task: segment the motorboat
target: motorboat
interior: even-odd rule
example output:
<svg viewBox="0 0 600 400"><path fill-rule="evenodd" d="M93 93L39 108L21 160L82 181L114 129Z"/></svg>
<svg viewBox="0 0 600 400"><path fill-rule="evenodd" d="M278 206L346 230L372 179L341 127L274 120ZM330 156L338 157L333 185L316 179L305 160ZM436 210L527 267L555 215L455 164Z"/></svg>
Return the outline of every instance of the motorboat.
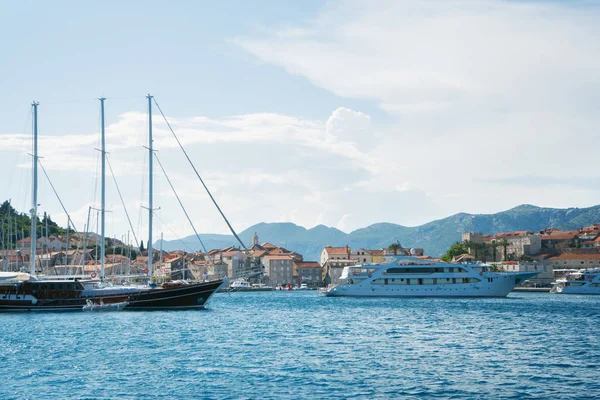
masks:
<svg viewBox="0 0 600 400"><path fill-rule="evenodd" d="M85 306L81 307L83 311L119 311L129 305L129 302L125 301L112 303L104 303L103 299L100 299L98 303L88 299Z"/></svg>
<svg viewBox="0 0 600 400"><path fill-rule="evenodd" d="M600 295L600 268L594 268L592 269L560 269L554 270L555 276L555 282L552 283L551 293L562 294L593 294Z"/></svg>

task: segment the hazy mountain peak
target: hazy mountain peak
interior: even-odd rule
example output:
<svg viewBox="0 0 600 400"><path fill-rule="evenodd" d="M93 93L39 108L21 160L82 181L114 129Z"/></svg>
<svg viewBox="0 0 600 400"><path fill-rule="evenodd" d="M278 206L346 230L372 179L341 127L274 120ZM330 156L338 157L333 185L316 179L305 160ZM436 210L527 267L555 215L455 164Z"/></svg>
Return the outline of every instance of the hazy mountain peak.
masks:
<svg viewBox="0 0 600 400"><path fill-rule="evenodd" d="M416 227L409 227L387 222L376 223L347 234L335 228L321 225L308 229L289 222L281 223L259 223L245 230L240 236L247 246L252 243L252 237L257 231L260 243L267 242L304 254L305 260L318 260L322 248L327 245L338 246L348 245L352 248L367 248L374 249L385 248L399 240L404 247L422 247L428 255L437 256L442 255L453 242L460 241L462 232L471 231L479 231L485 234L494 234L500 232L531 230L535 232L547 227L562 229L575 229L595 223L600 223L600 207L558 209L550 208L541 208L533 205L523 204L508 210L493 214L478 214L460 213ZM234 238L222 235L201 235L208 248L220 248L235 244ZM164 248L172 250L181 248L181 241L165 242ZM199 247L195 235L184 239L193 248Z"/></svg>

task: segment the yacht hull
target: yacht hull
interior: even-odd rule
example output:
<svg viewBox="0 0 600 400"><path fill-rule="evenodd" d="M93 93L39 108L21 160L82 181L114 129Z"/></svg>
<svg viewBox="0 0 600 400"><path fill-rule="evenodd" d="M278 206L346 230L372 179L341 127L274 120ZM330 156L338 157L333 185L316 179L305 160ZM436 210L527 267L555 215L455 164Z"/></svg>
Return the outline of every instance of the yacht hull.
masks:
<svg viewBox="0 0 600 400"><path fill-rule="evenodd" d="M559 289L553 288L551 293L564 294L589 295L600 295L600 287L596 286L597 287L592 287L588 285L582 286L570 286L562 287Z"/></svg>
<svg viewBox="0 0 600 400"><path fill-rule="evenodd" d="M411 285L375 284L371 283L378 277L374 275L372 279L362 281L354 284L346 283L338 285L327 290L324 294L327 296L372 297L491 297L506 297L514 288L518 284L529 278L535 276L537 272L517 272L513 273L487 273L477 277L480 281L476 283L449 284L431 285Z"/></svg>
<svg viewBox="0 0 600 400"><path fill-rule="evenodd" d="M88 300L96 303L113 304L125 302L129 303L122 309L129 310L156 310L179 309L203 309L212 296L223 284L223 279L204 283L188 284L174 287L160 288L116 288L92 290L47 290L39 289L45 282L27 282L3 288L4 292L0 294L0 311L7 312L68 311L82 311ZM63 282L64 286L68 283L76 284L72 282Z"/></svg>

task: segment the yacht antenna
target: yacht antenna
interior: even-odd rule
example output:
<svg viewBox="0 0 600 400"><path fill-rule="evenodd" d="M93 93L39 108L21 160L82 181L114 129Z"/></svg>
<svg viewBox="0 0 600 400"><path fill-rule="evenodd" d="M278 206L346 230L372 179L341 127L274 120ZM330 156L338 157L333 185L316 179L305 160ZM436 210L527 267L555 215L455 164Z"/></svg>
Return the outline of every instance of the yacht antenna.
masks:
<svg viewBox="0 0 600 400"><path fill-rule="evenodd" d="M36 248L37 226L37 175L38 153L38 120L37 122L38 113L37 113L39 102L34 101L32 104L33 110L33 176L32 199L32 207L30 211L31 215L31 228L30 235L31 247L30 262L31 260L30 273L35 276L36 256Z"/></svg>

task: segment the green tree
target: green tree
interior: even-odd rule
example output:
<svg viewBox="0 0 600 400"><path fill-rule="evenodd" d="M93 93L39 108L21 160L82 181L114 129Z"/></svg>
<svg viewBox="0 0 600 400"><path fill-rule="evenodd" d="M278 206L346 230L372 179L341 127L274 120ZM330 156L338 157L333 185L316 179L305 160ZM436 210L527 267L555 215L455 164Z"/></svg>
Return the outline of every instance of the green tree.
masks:
<svg viewBox="0 0 600 400"><path fill-rule="evenodd" d="M140 253L144 251L145 251L144 244L143 240L140 241L140 245L139 247Z"/></svg>
<svg viewBox="0 0 600 400"><path fill-rule="evenodd" d="M489 246L485 243L481 243L481 248L482 260L484 263L487 262L487 258L489 255Z"/></svg>
<svg viewBox="0 0 600 400"><path fill-rule="evenodd" d="M475 243L469 240L464 240L462 243L463 249L464 247L469 254L470 254L472 249L474 248L474 245Z"/></svg>
<svg viewBox="0 0 600 400"><path fill-rule="evenodd" d="M466 247L465 249L465 245L459 242L454 243L449 249L440 259L443 261L447 262L451 262L453 258L463 254L467 253Z"/></svg>
<svg viewBox="0 0 600 400"><path fill-rule="evenodd" d="M492 240L490 247L492 248L493 262L495 262L497 257L497 247L499 247L499 244L495 241L497 240Z"/></svg>
<svg viewBox="0 0 600 400"><path fill-rule="evenodd" d="M397 255L399 250L402 248L399 243L392 243L388 248L388 250L393 252L395 256L396 255Z"/></svg>
<svg viewBox="0 0 600 400"><path fill-rule="evenodd" d="M507 247L510 246L510 242L505 238L502 238L498 243L499 246L503 247L503 251L504 259L502 260L506 261L507 259Z"/></svg>

